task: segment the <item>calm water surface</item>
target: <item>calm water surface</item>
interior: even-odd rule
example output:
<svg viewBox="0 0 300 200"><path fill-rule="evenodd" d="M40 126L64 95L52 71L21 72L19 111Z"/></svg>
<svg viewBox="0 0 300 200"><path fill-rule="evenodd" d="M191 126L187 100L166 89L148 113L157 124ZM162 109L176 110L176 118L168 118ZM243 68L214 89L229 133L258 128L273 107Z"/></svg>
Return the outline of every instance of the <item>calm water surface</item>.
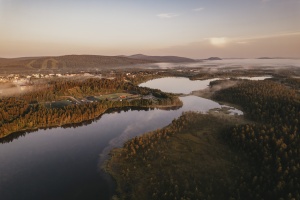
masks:
<svg viewBox="0 0 300 200"><path fill-rule="evenodd" d="M6 200L15 200L22 199L27 200L53 199L57 200L80 199L109 199L113 192L114 188L111 180L108 175L99 170L100 166L106 158L110 150L115 147L121 147L125 141L136 136L165 126L171 123L173 119L178 117L185 111L197 111L205 113L213 108L221 108L222 106L213 101L194 96L180 97L183 102L183 107L176 110L160 110L156 109L148 110L131 110L125 109L104 114L101 118L96 120L89 125L72 128L55 128L44 130L39 130L13 140L9 143L4 143L0 144L0 191L1 199ZM236 110L232 110L232 113L242 113ZM186 88L181 90L187 92Z"/></svg>
<svg viewBox="0 0 300 200"><path fill-rule="evenodd" d="M211 81L218 80L218 79L196 80L192 81L187 78L181 77L165 77L167 78L162 78L151 80L145 83L140 84L139 86L152 88L157 89L159 89L165 92L175 93L179 93L188 94L193 91L197 90L201 90L207 88L210 82Z"/></svg>
<svg viewBox="0 0 300 200"><path fill-rule="evenodd" d="M208 87L210 82L212 81L219 80L219 78L210 79L204 80L195 80L191 81L190 79L182 77L164 77L166 78L161 78L148 81L139 85L139 86L143 87L147 87L157 89L159 89L165 92L176 93L189 94L193 91L200 90L202 90ZM256 80L264 80L268 78L273 78L270 76L261 76L257 77L236 77L241 79Z"/></svg>

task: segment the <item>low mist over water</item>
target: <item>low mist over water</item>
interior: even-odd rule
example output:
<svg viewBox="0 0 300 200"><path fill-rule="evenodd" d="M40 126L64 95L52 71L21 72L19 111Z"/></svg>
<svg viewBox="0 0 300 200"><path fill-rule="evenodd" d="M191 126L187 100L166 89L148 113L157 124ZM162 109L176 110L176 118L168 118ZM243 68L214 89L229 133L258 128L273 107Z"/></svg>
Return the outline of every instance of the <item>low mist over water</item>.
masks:
<svg viewBox="0 0 300 200"><path fill-rule="evenodd" d="M270 68L271 69L278 68L295 67L300 68L300 59L225 59L221 60L204 60L192 63L160 63L150 64L144 65L150 68L160 68L162 69L175 68L187 67L192 68L205 67L226 68L230 67L237 68L242 68L246 69L255 68L262 68L266 69Z"/></svg>

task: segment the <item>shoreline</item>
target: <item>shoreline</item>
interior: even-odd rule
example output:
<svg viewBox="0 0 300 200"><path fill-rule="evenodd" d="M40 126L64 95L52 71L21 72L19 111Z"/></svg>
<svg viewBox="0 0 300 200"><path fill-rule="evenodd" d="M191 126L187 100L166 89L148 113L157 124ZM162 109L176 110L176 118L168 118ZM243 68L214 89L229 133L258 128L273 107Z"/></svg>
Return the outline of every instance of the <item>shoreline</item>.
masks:
<svg viewBox="0 0 300 200"><path fill-rule="evenodd" d="M175 103L171 105L160 105L140 106L130 106L116 107L108 108L103 112L95 117L78 122L67 123L61 124L54 124L50 126L42 126L25 129L23 129L7 134L4 136L0 137L0 143L10 136L14 137L16 137L12 135L21 135L37 131L41 129L45 129L43 130L54 128L58 128L60 127L65 128L63 127L68 128L69 125L71 127L76 126L80 126L85 123L91 123L95 120L97 120L101 118L101 116L107 113L109 113L110 110L115 110L113 109L119 110L117 109L134 108L156 109L177 109L181 107L182 107L183 103L180 101L182 103L177 104Z"/></svg>
<svg viewBox="0 0 300 200"><path fill-rule="evenodd" d="M219 149L224 147L223 141L220 140L221 134L220 130L224 130L231 125L236 124L242 124L247 123L243 117L227 115L224 113L209 113L205 114L197 113L191 111L182 115L166 126L158 130L146 132L135 138L131 139L124 143L123 147L117 148L113 148L108 155L109 157L100 167L104 172L109 174L116 183L116 190L112 197L116 199L122 199L128 195L124 188L128 183L132 188L135 181L137 181L144 185L144 187L148 187L146 183L149 177L144 180L140 180L142 175L143 168L145 167L154 174L160 173L165 169L156 169L155 165L160 166L162 162L165 167L169 159L178 165L182 162L177 163L177 156L171 156L176 154L180 155L186 149L175 148L172 144L176 141L181 145L186 145L185 148L191 148L191 144L193 149L190 154L185 156L186 158L193 157L196 151L197 143L202 143L212 149L216 148ZM128 148L129 145L124 144L136 144L136 141L143 141L146 147L140 146L136 149L136 153L132 154ZM199 126L203 128L200 132L194 133L186 132L189 124L193 126ZM186 124L180 119L184 119L187 115L192 115L191 119L197 118L196 121ZM159 154L158 162L151 159L152 151L157 152L153 155ZM218 125L208 124L211 118L218 121ZM216 162L209 157L205 157L204 162L210 163L211 162ZM206 138L214 142L206 144ZM172 148L171 152L165 154L162 152L169 152L168 148ZM126 178L121 174L123 173L127 174ZM197 139L194 134L199 134ZM144 142L151 140L148 144ZM138 173L134 176L135 172L135 169ZM197 142L193 143L195 138ZM214 146L217 143L219 147ZM154 144L154 148L150 146ZM146 157L150 155L150 159ZM221 155L219 159L223 159ZM144 160L140 158L144 156ZM131 177L127 181L127 177ZM135 197L137 197L137 193L135 193ZM170 166L171 170L174 167ZM151 151L147 150L149 147ZM227 151L230 152L228 147Z"/></svg>

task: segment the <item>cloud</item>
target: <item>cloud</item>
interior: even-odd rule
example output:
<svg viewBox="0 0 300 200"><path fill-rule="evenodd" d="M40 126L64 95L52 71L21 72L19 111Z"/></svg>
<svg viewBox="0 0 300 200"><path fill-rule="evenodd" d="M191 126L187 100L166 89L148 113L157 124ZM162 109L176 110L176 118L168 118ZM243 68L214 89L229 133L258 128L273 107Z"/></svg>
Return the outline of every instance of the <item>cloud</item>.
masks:
<svg viewBox="0 0 300 200"><path fill-rule="evenodd" d="M225 37L217 37L219 38L213 37L215 38L209 38L210 43L215 46L219 46L220 47L225 45L228 41Z"/></svg>
<svg viewBox="0 0 300 200"><path fill-rule="evenodd" d="M300 32L284 32L282 33L276 33L268 35L247 36L235 37L226 37L221 35L221 37L217 37L201 38L197 41L185 44L180 44L159 49L149 50L148 54L172 55L183 56L199 59L200 58L205 58L214 56L228 58L245 58L270 57L284 57L299 58L300 40ZM296 65L300 67L299 61L292 61ZM292 63L288 65L295 65Z"/></svg>
<svg viewBox="0 0 300 200"><path fill-rule="evenodd" d="M204 8L202 7L200 7L192 10L196 11L194 12L198 12L204 10Z"/></svg>
<svg viewBox="0 0 300 200"><path fill-rule="evenodd" d="M157 17L162 18L167 18L168 19L173 18L179 16L178 14L172 13L160 13L162 14L158 14Z"/></svg>
<svg viewBox="0 0 300 200"><path fill-rule="evenodd" d="M283 33L278 33L267 35L262 35L256 36L228 38L224 37L217 37L205 38L206 41L209 41L210 44L217 47L224 47L225 45L234 44L232 43L243 45L249 45L254 43L258 41L274 40L274 43L276 40L280 40L280 38L287 38L296 37L300 37L300 32L287 32Z"/></svg>

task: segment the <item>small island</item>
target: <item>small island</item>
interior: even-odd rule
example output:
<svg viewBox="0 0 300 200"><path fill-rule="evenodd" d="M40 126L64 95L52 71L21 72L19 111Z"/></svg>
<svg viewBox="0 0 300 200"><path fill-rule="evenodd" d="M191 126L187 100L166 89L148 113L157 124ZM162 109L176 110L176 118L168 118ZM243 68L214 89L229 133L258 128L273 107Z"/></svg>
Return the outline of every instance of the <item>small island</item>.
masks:
<svg viewBox="0 0 300 200"><path fill-rule="evenodd" d="M204 60L211 60L209 61L218 60L223 60L221 58L217 57L210 57Z"/></svg>

